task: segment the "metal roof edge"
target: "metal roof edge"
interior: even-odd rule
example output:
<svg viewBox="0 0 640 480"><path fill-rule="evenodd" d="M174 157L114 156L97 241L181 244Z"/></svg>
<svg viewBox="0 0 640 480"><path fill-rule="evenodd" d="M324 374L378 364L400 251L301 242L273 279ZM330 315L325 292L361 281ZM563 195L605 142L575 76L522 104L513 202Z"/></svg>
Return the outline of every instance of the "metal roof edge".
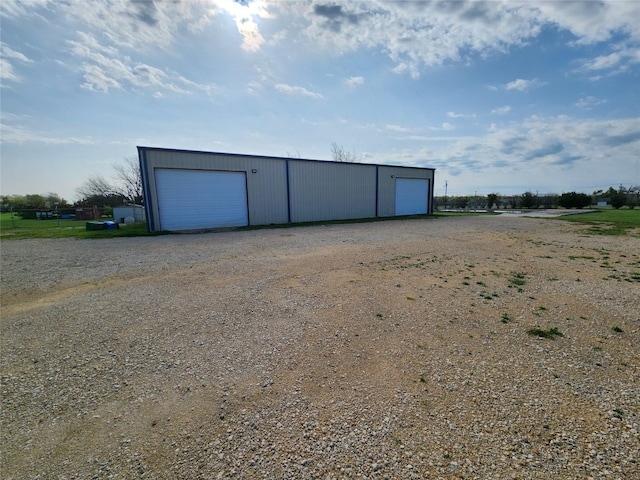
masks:
<svg viewBox="0 0 640 480"><path fill-rule="evenodd" d="M208 155L212 154L230 157L247 157L259 159L261 158L265 159L291 161L321 162L324 163L335 163L349 165L359 165L383 167L395 167L411 169L430 170L435 171L436 169L432 167L421 167L401 165L380 164L374 163L350 162L340 162L332 160L308 159L302 158L261 155L234 153L197 150L182 149L158 147L137 146L138 151L154 151L175 152Z"/></svg>

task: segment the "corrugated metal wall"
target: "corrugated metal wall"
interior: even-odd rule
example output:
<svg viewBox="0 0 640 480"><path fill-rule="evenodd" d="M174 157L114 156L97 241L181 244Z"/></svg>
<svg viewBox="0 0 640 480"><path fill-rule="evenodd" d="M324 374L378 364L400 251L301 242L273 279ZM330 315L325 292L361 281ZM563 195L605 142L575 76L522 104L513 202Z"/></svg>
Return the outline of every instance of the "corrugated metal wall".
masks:
<svg viewBox="0 0 640 480"><path fill-rule="evenodd" d="M429 180L429 213L433 212L433 191L434 169L423 168L345 163L337 162L177 150L146 147L138 147L143 182L147 220L150 231L159 230L159 216L154 169L163 168L202 170L237 171L246 173L249 225L285 224L291 222L298 222L395 216L395 178L420 178Z"/></svg>
<svg viewBox="0 0 640 480"><path fill-rule="evenodd" d="M376 217L376 166L345 163L297 160L289 162L291 222L297 222Z"/></svg>
<svg viewBox="0 0 640 480"><path fill-rule="evenodd" d="M156 168L168 168L231 171L241 171L246 173L249 225L259 225L285 223L289 222L287 184L286 163L280 159L276 158L246 156L158 149L141 149L140 155L142 168L146 173L144 177L146 194L150 199L145 206L149 215L156 219L160 217L157 207L155 177L152 172Z"/></svg>
<svg viewBox="0 0 640 480"><path fill-rule="evenodd" d="M396 178L409 178L428 179L430 183L429 188L430 195L428 207L428 212L433 214L433 190L434 170L418 168L389 166L381 166L378 167L378 216L382 217L391 216L395 216L395 194Z"/></svg>

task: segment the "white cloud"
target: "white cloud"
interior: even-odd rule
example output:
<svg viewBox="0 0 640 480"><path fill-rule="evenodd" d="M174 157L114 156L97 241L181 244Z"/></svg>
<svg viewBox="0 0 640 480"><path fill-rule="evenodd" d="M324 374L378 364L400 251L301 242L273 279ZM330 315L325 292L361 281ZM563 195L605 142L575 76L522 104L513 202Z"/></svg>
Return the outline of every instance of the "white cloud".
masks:
<svg viewBox="0 0 640 480"><path fill-rule="evenodd" d="M612 35L619 33L626 33L631 39L640 40L640 4L635 1L626 1L606 0L602 1L565 2L561 1L551 2L543 1L535 2L535 7L540 13L540 19L541 23L547 23L569 31L577 37L577 42L584 44L604 41L611 39Z"/></svg>
<svg viewBox="0 0 640 480"><path fill-rule="evenodd" d="M554 1L503 2L484 2L469 0L450 2L393 2L382 0L355 1L351 0L290 0L268 1L203 0L181 2L112 0L108 1L92 1L89 8L83 3L52 0L33 0L23 3L4 0L3 15L27 15L46 9L79 21L82 29L102 32L99 42L135 51L169 49L185 27L192 32L203 32L212 25L211 19L217 15L229 15L242 39L242 48L253 54L266 46L283 45L284 41L295 43L307 42L306 49L323 49L337 55L362 49L376 50L388 56L395 72L419 77L425 69L452 61L472 61L476 56L507 52L510 48L530 43L544 28L555 28L570 32L578 43L590 43L608 40L626 46L627 55L615 48L611 58L597 58L587 63L584 68L598 69L600 65L614 62L619 54L623 60L632 61L640 40L640 2L611 0L575 2Z"/></svg>
<svg viewBox="0 0 640 480"><path fill-rule="evenodd" d="M637 182L628 178L628 159L637 157L637 153L640 149L640 126L636 118L612 120L582 120L567 116L533 116L520 121L502 125L492 124L484 135L438 138L414 138L426 142L424 147L417 148L410 146L399 152L377 154L374 162L385 163L389 157L397 158L401 164L433 167L437 169L439 178L448 178L461 195L476 190L481 191L484 185L504 185L518 193L539 185L558 193L573 190L596 183L616 185L621 182ZM570 177L565 174L570 168L572 173Z"/></svg>
<svg viewBox="0 0 640 480"><path fill-rule="evenodd" d="M447 117L452 118L475 118L476 116L476 114L463 114L450 111L448 112L447 113Z"/></svg>
<svg viewBox="0 0 640 480"><path fill-rule="evenodd" d="M545 83L537 79L528 80L522 79L517 79L513 81L508 83L503 87L507 90L513 90L524 91L528 90L545 85Z"/></svg>
<svg viewBox="0 0 640 480"><path fill-rule="evenodd" d="M29 14L36 8L45 7L51 0L31 0L27 2L20 0L2 0L2 8L0 8L0 17L16 17Z"/></svg>
<svg viewBox="0 0 640 480"><path fill-rule="evenodd" d="M192 81L188 79L183 76L179 75L174 81L185 88L184 92L183 89L174 85L173 88L169 88L169 90L172 90L177 93L191 93L195 91L201 91L209 95L219 94L219 89L216 85L212 84L205 84Z"/></svg>
<svg viewBox="0 0 640 480"><path fill-rule="evenodd" d="M256 94L262 91L264 87L263 86L260 82L256 81L250 81L247 86L247 93L252 94Z"/></svg>
<svg viewBox="0 0 640 480"><path fill-rule="evenodd" d="M407 128L399 125L391 124L387 124L386 126L385 124L385 129L390 131L397 132L408 132L412 130Z"/></svg>
<svg viewBox="0 0 640 480"><path fill-rule="evenodd" d="M491 113L501 115L503 115L507 113L511 110L511 106L507 106L509 105L505 106L504 106L496 108L491 111Z"/></svg>
<svg viewBox="0 0 640 480"><path fill-rule="evenodd" d="M605 162L608 158L624 157L624 152L630 155L640 147L640 127L636 119L602 120L582 120L567 116L544 117L540 116L532 116L519 123L515 123L497 130L486 139L492 150L502 153L503 159L514 165L527 165L531 163L566 167L576 162Z"/></svg>
<svg viewBox="0 0 640 480"><path fill-rule="evenodd" d="M9 62L2 58L0 58L0 79L5 80L18 81L19 77L15 74L13 70L13 66Z"/></svg>
<svg viewBox="0 0 640 480"><path fill-rule="evenodd" d="M505 85L505 89L510 90L516 90L523 91L527 89L529 84L529 81L522 79L517 79L517 80L510 82Z"/></svg>
<svg viewBox="0 0 640 480"><path fill-rule="evenodd" d="M182 16L176 12L176 6L168 3L158 4L152 1L140 2L127 2L121 0L110 2L92 2L90 9L85 5L74 2L56 5L64 14L81 21L83 28L101 33L106 41L116 46L139 50L159 47L164 48L171 44Z"/></svg>
<svg viewBox="0 0 640 480"><path fill-rule="evenodd" d="M123 88L122 87L121 83L106 72L104 69L97 65L87 65L83 68L84 72L84 78L85 82L82 85L83 88L93 91L107 92L110 90ZM114 72L108 72L112 74Z"/></svg>
<svg viewBox="0 0 640 480"><path fill-rule="evenodd" d="M589 62L585 63L585 68L591 70L595 70L608 69L613 67L617 65L621 60L622 56L618 53L613 53L611 54L597 57Z"/></svg>
<svg viewBox="0 0 640 480"><path fill-rule="evenodd" d="M296 18L304 19L301 36L318 48L324 48L339 54L360 49L377 49L385 53L395 65L394 70L399 73L408 73L415 77L420 75L422 68L440 64L449 60L458 60L463 57L462 50L481 51L488 50L501 50L506 44L499 39L495 26L489 27L481 21L464 20L464 11L478 9L476 4L454 3L462 7L462 11L452 13L442 10L443 2L431 4L416 2L386 2L373 0L368 2L332 2L328 4L320 2L285 2L276 4L284 15L285 10ZM496 9L487 7L483 13L493 19L505 12L506 18L500 20L508 30L526 35L534 32L501 6Z"/></svg>
<svg viewBox="0 0 640 480"><path fill-rule="evenodd" d="M156 98L161 91L172 92L178 94L187 94L197 91L203 91L210 94L216 91L216 87L212 85L202 85L174 73L168 73L156 67L143 63L134 63L130 57L122 55L117 47L101 45L93 35L82 32L77 32L79 40L67 41L72 53L85 61L80 68L84 75L83 88L94 91L105 92L116 89L152 89Z"/></svg>
<svg viewBox="0 0 640 480"><path fill-rule="evenodd" d="M2 16L18 17L23 16L41 16L46 21L58 17L84 31L95 32L96 43L100 43L105 48L115 48L119 51L128 50L137 54L160 49L169 49L174 43L178 34L185 28L192 32L202 32L210 23L210 19L217 11L210 2L205 0L180 2L174 1L142 0L138 1L122 0L95 0L63 2L58 0L2 0Z"/></svg>
<svg viewBox="0 0 640 480"><path fill-rule="evenodd" d="M412 134L410 135L403 135L395 138L399 140L410 140L414 141L419 140L423 141L426 140L434 140L434 137L422 135L425 131L432 132L450 131L456 129L450 122L444 122L438 126L426 126L406 127L395 124L386 124L383 128L372 126L375 130L392 132L402 134Z"/></svg>
<svg viewBox="0 0 640 480"><path fill-rule="evenodd" d="M2 142L5 144L46 144L53 145L76 144L81 144L86 145L95 143L92 139L87 137L74 137L55 135L50 133L34 131L19 125L13 125L2 123L0 126L2 133Z"/></svg>
<svg viewBox="0 0 640 480"><path fill-rule="evenodd" d="M404 136L399 139L401 140L405 140L422 142L426 142L432 140L432 138L427 136L419 135L407 135L409 136Z"/></svg>
<svg viewBox="0 0 640 480"><path fill-rule="evenodd" d="M32 60L28 58L23 54L12 49L5 43L1 41L0 45L1 51L3 57L8 58L14 59L31 64Z"/></svg>
<svg viewBox="0 0 640 480"><path fill-rule="evenodd" d="M345 79L345 84L349 87L351 88L364 84L365 79L361 76L352 76L354 77L349 77Z"/></svg>
<svg viewBox="0 0 640 480"><path fill-rule="evenodd" d="M602 55L586 61L582 65L582 70L588 72L601 72L608 76L619 74L627 71L634 64L640 63L640 46L633 47L627 46L618 46L618 49L612 53L606 55ZM594 80L598 80L604 76L602 74L591 78Z"/></svg>
<svg viewBox="0 0 640 480"><path fill-rule="evenodd" d="M576 107L581 108L587 110L591 109L593 107L607 103L607 100L598 98L593 96L584 97L579 99L575 104Z"/></svg>
<svg viewBox="0 0 640 480"><path fill-rule="evenodd" d="M417 78L424 69L451 61L467 61L476 54L484 55L494 53L507 52L510 47L525 45L545 28L556 28L571 32L579 42L586 43L612 39L614 33L637 42L640 37L640 23L633 20L640 17L640 3L609 0L598 2L479 2L470 0L451 2L389 2L381 0L357 1L338 0L330 2L312 0L307 2L283 1L273 3L273 11L282 16L290 16L293 24L301 26L300 36L309 42L311 48L323 48L338 54L363 49L376 49L386 54L393 63L393 70L398 73L407 73ZM291 36L297 34L290 29Z"/></svg>
<svg viewBox="0 0 640 480"><path fill-rule="evenodd" d="M20 77L15 73L13 65L9 60L15 60L24 63L32 63L32 60L27 57L23 54L12 49L4 42L0 42L0 80L20 81Z"/></svg>
<svg viewBox="0 0 640 480"><path fill-rule="evenodd" d="M297 95L304 96L316 99L324 99L323 95L315 92L310 91L302 87L298 86L293 86L286 84L279 83L274 86L279 92L284 93L290 95Z"/></svg>

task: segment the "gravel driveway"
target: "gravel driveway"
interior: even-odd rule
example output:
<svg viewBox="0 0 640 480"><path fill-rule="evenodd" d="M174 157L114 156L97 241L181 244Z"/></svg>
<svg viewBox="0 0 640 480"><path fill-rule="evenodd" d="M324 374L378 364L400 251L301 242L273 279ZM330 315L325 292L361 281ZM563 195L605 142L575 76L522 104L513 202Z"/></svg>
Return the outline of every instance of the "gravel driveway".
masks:
<svg viewBox="0 0 640 480"><path fill-rule="evenodd" d="M554 220L498 216L462 217L102 240L37 240L1 241L1 479L178 478L300 479L513 478L522 479L640 479L640 239L636 236L594 236L585 234L585 227ZM547 339L526 333L533 328L561 334Z"/></svg>

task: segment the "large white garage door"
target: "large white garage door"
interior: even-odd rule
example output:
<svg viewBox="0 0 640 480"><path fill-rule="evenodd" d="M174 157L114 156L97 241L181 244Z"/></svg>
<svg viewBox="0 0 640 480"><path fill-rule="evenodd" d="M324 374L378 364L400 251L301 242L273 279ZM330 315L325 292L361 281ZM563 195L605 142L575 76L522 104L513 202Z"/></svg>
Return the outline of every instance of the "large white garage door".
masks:
<svg viewBox="0 0 640 480"><path fill-rule="evenodd" d="M428 212L429 184L427 179L396 178L395 215L406 215L425 214Z"/></svg>
<svg viewBox="0 0 640 480"><path fill-rule="evenodd" d="M244 226L248 225L248 217L246 176L244 172L237 172L167 169L156 169L155 174L157 197L161 229L171 231L227 227Z"/></svg>

